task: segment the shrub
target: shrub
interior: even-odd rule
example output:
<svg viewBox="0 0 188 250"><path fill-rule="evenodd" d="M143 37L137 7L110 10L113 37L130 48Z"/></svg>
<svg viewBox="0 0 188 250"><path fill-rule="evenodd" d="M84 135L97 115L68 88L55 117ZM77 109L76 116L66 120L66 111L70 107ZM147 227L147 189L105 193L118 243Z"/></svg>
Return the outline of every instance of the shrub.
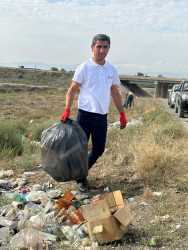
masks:
<svg viewBox="0 0 188 250"><path fill-rule="evenodd" d="M19 125L14 121L12 120L8 120L10 121L0 121L0 156L3 157L5 156L14 157L23 153L24 148L22 139L22 135L20 131Z"/></svg>
<svg viewBox="0 0 188 250"><path fill-rule="evenodd" d="M50 120L49 121L39 124L36 126L35 127L33 130L33 139L36 141L40 141L41 139L42 132L49 127L55 123L54 121Z"/></svg>

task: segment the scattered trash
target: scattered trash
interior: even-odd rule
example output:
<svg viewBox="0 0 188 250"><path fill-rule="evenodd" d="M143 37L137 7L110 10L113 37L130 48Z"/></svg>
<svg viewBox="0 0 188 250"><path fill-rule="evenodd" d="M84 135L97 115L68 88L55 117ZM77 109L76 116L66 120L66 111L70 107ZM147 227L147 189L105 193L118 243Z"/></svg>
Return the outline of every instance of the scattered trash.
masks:
<svg viewBox="0 0 188 250"><path fill-rule="evenodd" d="M130 201L134 201L136 200L132 197L127 199Z"/></svg>
<svg viewBox="0 0 188 250"><path fill-rule="evenodd" d="M122 238L128 230L127 226L134 216L134 213L124 206L123 199L120 191L110 192L107 183L103 182L100 187L105 191L105 194L92 197L69 189L64 194L61 189L54 189L55 183L51 180L46 183L42 183L30 185L31 177L37 174L34 172L24 172L22 178L7 180L0 180L1 193L0 222L0 249L2 246L6 249L29 249L36 250L51 249L49 247L59 241L62 248L69 246L73 248L89 250L97 250L102 242L114 241ZM88 220L86 215L87 206L93 207L88 213L94 213L94 220ZM111 228L109 233L106 229L105 223L101 225L100 221L108 222ZM95 207L105 214L105 217L100 217ZM92 231L99 237L98 243L93 237ZM104 174L100 173L99 179L103 179Z"/></svg>
<svg viewBox="0 0 188 250"><path fill-rule="evenodd" d="M21 231L13 236L10 242L10 245L12 249L16 249L20 248L20 249L24 248L35 249L43 249L43 245L44 243L42 237L39 233L38 230L31 228L27 228L22 230Z"/></svg>
<svg viewBox="0 0 188 250"><path fill-rule="evenodd" d="M109 187L108 186L104 188L105 193L106 192L109 192Z"/></svg>
<svg viewBox="0 0 188 250"><path fill-rule="evenodd" d="M13 175L13 170L1 170L0 173L0 178L8 177Z"/></svg>
<svg viewBox="0 0 188 250"><path fill-rule="evenodd" d="M179 228L180 230L181 224L179 224L175 226L173 230L171 230L171 233L176 232Z"/></svg>
<svg viewBox="0 0 188 250"><path fill-rule="evenodd" d="M23 175L28 177L33 176L37 173L33 172L24 172Z"/></svg>
<svg viewBox="0 0 188 250"><path fill-rule="evenodd" d="M33 138L33 132L30 132L28 136L28 140L32 140Z"/></svg>
<svg viewBox="0 0 188 250"><path fill-rule="evenodd" d="M138 204L145 206L148 206L148 203L146 202L142 202Z"/></svg>
<svg viewBox="0 0 188 250"><path fill-rule="evenodd" d="M162 192L151 192L151 195L156 196L157 196L157 197L162 195Z"/></svg>
<svg viewBox="0 0 188 250"><path fill-rule="evenodd" d="M132 120L132 121L127 123L126 127L138 125L142 125L144 123L140 120L142 120L142 117L139 117L139 120L133 119ZM114 127L119 126L120 122L118 121L110 124L109 125L108 129L111 129L109 128Z"/></svg>
<svg viewBox="0 0 188 250"><path fill-rule="evenodd" d="M140 117L139 120L133 119L132 120L132 121L127 123L127 127L130 126L141 125L144 123L140 120L142 120L142 117Z"/></svg>
<svg viewBox="0 0 188 250"><path fill-rule="evenodd" d="M162 216L155 216L155 219L151 221L151 223L155 223L159 221L163 222L168 221L168 222L172 220L169 214Z"/></svg>
<svg viewBox="0 0 188 250"><path fill-rule="evenodd" d="M104 173L103 175L102 173L98 175L97 179L103 179L104 177Z"/></svg>
<svg viewBox="0 0 188 250"><path fill-rule="evenodd" d="M22 194L26 194L27 193L27 189L24 188L20 190L21 195Z"/></svg>

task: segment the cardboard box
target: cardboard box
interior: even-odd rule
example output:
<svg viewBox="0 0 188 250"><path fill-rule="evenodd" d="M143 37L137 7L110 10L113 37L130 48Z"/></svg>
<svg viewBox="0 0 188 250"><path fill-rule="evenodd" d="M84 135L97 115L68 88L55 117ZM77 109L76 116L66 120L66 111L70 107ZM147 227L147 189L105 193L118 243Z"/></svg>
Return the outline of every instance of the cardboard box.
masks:
<svg viewBox="0 0 188 250"><path fill-rule="evenodd" d="M99 197L100 201L87 205L81 207L82 214L86 222L91 240L99 243L100 244L106 243L118 240L124 236L128 230L128 225L131 221L135 215L135 213L131 211L128 207L124 206L123 198L120 190L113 192L104 194ZM113 209L117 211L112 215L110 211Z"/></svg>

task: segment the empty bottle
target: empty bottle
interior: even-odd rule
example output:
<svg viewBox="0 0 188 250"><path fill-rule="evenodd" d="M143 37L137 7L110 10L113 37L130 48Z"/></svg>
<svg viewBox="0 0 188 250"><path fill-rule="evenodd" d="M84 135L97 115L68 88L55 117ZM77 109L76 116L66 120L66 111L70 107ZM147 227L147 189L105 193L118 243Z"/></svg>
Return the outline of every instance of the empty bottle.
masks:
<svg viewBox="0 0 188 250"><path fill-rule="evenodd" d="M67 210L69 207L73 205L73 202L70 200L66 200L62 198L59 198L56 202L55 209L57 210L59 207L60 209L65 208Z"/></svg>
<svg viewBox="0 0 188 250"><path fill-rule="evenodd" d="M71 189L70 189L63 195L62 199L65 200L71 200L75 197L74 196L71 192Z"/></svg>
<svg viewBox="0 0 188 250"><path fill-rule="evenodd" d="M78 224L83 221L84 221L84 219L82 214L79 209L71 213L70 217L69 217L71 222L73 223L71 224Z"/></svg>

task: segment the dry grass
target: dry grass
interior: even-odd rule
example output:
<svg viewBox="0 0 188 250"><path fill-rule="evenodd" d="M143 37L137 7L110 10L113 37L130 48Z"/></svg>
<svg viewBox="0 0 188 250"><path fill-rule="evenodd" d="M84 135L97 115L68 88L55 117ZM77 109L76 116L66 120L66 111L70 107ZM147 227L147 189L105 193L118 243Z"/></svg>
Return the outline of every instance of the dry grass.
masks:
<svg viewBox="0 0 188 250"><path fill-rule="evenodd" d="M172 121L170 117L163 108L160 100L148 98L139 98L135 100L135 107L131 109L125 110L127 119L130 123L134 119L143 121L141 125L129 126L125 130L120 130L118 126L109 128L106 145L106 151L91 170L88 177L91 184L99 188L90 194L97 194L100 192L104 192L101 184L107 185L111 190L120 189L130 208L137 213L130 230L125 239L125 244L118 249L122 249L127 246L131 249L144 249L145 246L149 247L149 240L152 236L156 236L157 242L157 247L172 248L184 249L187 245L186 236L188 225L187 221L188 215L187 205L188 183L188 159L187 155L188 141L181 125ZM0 101L1 107L0 114L2 118L6 120L13 119L19 121L26 126L28 132L33 131L40 124L46 123L48 121L58 121L63 113L65 106L65 98L66 88L55 91L47 91L31 93L24 92L20 93L5 93L0 96ZM14 169L18 171L21 169L36 170L36 166L40 164L40 151L38 147L27 143L23 155L12 160L5 159L0 163L1 168ZM110 107L109 118L109 123L113 123L119 120L119 116L112 102ZM77 101L74 101L71 113L71 118L75 120L77 111ZM105 176L104 180L95 180L99 173L103 173ZM173 233L171 231L177 224L181 225L180 229ZM161 196L153 196L152 191L161 191ZM169 220L165 221L159 217L169 214ZM148 205L141 205L144 201ZM129 202L129 198L135 199ZM112 247L106 245L106 249Z"/></svg>

